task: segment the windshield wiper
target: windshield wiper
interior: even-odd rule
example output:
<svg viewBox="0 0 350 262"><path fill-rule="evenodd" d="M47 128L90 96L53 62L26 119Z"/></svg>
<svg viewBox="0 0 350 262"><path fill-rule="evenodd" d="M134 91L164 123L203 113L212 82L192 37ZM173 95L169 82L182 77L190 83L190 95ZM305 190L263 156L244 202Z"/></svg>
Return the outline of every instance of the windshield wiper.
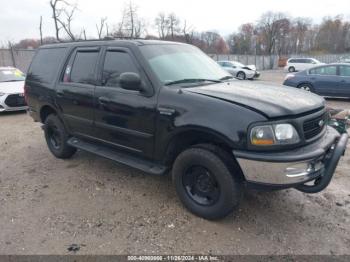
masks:
<svg viewBox="0 0 350 262"><path fill-rule="evenodd" d="M222 81L232 79L235 77L231 76L228 75L219 79Z"/></svg>
<svg viewBox="0 0 350 262"><path fill-rule="evenodd" d="M172 81L165 84L166 85L168 85L166 86L178 84L185 83L189 83L206 82L211 82L218 83L222 82L221 80L209 79L200 79L192 78L194 79L187 78L189 79L184 79Z"/></svg>

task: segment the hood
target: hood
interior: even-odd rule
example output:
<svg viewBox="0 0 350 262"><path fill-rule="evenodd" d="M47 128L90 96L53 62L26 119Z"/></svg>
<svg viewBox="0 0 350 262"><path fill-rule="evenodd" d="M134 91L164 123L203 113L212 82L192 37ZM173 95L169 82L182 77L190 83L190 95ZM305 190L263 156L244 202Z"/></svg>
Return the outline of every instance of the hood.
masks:
<svg viewBox="0 0 350 262"><path fill-rule="evenodd" d="M324 107L325 103L324 99L317 95L294 88L287 87L279 85L275 85L268 83L260 83L245 81L234 81L230 82L183 89L186 91L212 97L240 105L261 113L269 118L273 118L300 114L320 108Z"/></svg>
<svg viewBox="0 0 350 262"><path fill-rule="evenodd" d="M8 94L21 93L25 92L24 91L24 81L17 81L13 82L0 82L0 92Z"/></svg>
<svg viewBox="0 0 350 262"><path fill-rule="evenodd" d="M242 68L247 69L249 69L255 71L256 71L256 66L254 65L247 65Z"/></svg>

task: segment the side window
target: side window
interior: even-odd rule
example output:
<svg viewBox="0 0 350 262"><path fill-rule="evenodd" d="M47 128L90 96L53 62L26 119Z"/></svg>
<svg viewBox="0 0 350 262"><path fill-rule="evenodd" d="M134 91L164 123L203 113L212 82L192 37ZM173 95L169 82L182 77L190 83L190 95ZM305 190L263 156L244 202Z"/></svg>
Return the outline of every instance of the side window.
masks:
<svg viewBox="0 0 350 262"><path fill-rule="evenodd" d="M95 68L99 53L99 51L77 51L70 60L65 70L63 78L63 82L68 82L86 84L92 84L94 81L94 76Z"/></svg>
<svg viewBox="0 0 350 262"><path fill-rule="evenodd" d="M321 70L320 72L320 68L314 68L309 70L309 74L313 75L320 74Z"/></svg>
<svg viewBox="0 0 350 262"><path fill-rule="evenodd" d="M288 63L297 63L296 59L290 59Z"/></svg>
<svg viewBox="0 0 350 262"><path fill-rule="evenodd" d="M346 66L342 65L340 66L339 67L339 72L340 76L350 77L350 66Z"/></svg>
<svg viewBox="0 0 350 262"><path fill-rule="evenodd" d="M133 62L132 59L129 54L125 52L115 51L107 51L106 54L103 69L102 78L102 82L104 86L117 87L119 87L119 80L120 74L127 72L139 73L139 71Z"/></svg>
<svg viewBox="0 0 350 262"><path fill-rule="evenodd" d="M46 83L51 83L53 82L58 71L62 63L65 56L66 48L48 48L46 49L39 49L37 54L35 56L28 72L28 79L31 81L38 81Z"/></svg>
<svg viewBox="0 0 350 262"><path fill-rule="evenodd" d="M320 75L334 75L338 74L335 72L337 71L336 66L323 66L325 67L321 67L315 68L310 70L309 73L315 75L313 74Z"/></svg>
<svg viewBox="0 0 350 262"><path fill-rule="evenodd" d="M335 66L327 66L322 68L324 68L324 70L323 74L326 75L337 75L337 67Z"/></svg>

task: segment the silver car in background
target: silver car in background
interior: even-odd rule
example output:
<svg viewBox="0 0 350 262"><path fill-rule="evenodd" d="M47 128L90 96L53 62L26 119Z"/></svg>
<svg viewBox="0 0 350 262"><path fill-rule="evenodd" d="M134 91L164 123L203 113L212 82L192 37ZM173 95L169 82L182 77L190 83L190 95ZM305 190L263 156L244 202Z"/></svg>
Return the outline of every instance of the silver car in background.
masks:
<svg viewBox="0 0 350 262"><path fill-rule="evenodd" d="M256 69L255 65L245 65L239 62L233 61L218 61L217 63L224 69L232 75L237 78L241 80L259 78L260 74Z"/></svg>
<svg viewBox="0 0 350 262"><path fill-rule="evenodd" d="M17 69L13 67L0 67L0 112L9 111L15 111L26 110L27 107L24 96L24 83L25 77L24 73Z"/></svg>

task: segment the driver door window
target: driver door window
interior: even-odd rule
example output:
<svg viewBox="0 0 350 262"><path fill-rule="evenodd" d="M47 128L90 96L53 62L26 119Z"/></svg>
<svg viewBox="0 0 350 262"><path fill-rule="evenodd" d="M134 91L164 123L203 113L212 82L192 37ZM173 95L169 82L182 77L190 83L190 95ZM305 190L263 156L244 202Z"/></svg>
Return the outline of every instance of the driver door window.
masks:
<svg viewBox="0 0 350 262"><path fill-rule="evenodd" d="M133 62L129 54L125 52L115 51L107 51L106 54L103 69L102 78L102 82L103 86L114 87L120 87L119 78L122 73L128 72L139 73L139 71Z"/></svg>

